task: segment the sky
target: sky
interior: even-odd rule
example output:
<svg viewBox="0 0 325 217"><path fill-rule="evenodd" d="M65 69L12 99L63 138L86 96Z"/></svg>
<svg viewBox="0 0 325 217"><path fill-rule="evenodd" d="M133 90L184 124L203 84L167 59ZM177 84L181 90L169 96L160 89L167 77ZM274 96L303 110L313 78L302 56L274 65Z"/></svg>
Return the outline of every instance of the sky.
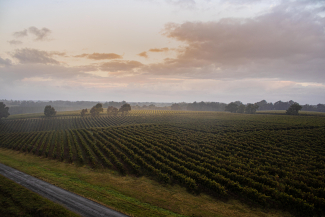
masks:
<svg viewBox="0 0 325 217"><path fill-rule="evenodd" d="M325 103L325 0L273 0L145 0L28 0L0 0L0 99L27 100L113 101L146 102L189 102L200 101L229 102L238 100L244 103L251 103L263 100L270 102L293 100L302 104L312 104Z"/></svg>

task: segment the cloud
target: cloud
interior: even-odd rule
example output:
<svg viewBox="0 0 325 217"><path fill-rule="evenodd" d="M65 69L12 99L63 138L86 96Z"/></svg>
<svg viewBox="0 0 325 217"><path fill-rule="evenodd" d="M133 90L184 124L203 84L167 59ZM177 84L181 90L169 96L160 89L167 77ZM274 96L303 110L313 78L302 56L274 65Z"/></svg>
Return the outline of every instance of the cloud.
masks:
<svg viewBox="0 0 325 217"><path fill-rule="evenodd" d="M137 61L127 60L123 61L119 60L115 60L117 61L114 61L103 63L99 66L99 69L103 71L115 72L118 71L131 71L135 69L140 68L144 65L143 64Z"/></svg>
<svg viewBox="0 0 325 217"><path fill-rule="evenodd" d="M22 44L22 42L17 40L12 40L7 42L11 45L17 45Z"/></svg>
<svg viewBox="0 0 325 217"><path fill-rule="evenodd" d="M26 64L16 64L9 67L0 67L0 80L4 80L6 84L12 83L12 82L24 80L28 79L37 78L40 80L46 80L53 79L57 81L62 81L60 80L66 81L71 80L71 82L75 82L77 78L82 79L92 76L86 73L85 73L83 69L79 67L69 67L61 65L49 64L42 64L28 63ZM2 61L0 57L0 65Z"/></svg>
<svg viewBox="0 0 325 217"><path fill-rule="evenodd" d="M49 51L48 53L47 51L48 55L52 56L56 55L57 56L66 56L66 53L64 52L53 51Z"/></svg>
<svg viewBox="0 0 325 217"><path fill-rule="evenodd" d="M50 31L49 29L44 27L45 28L39 29L33 26L31 27L29 27L28 32L36 36L36 39L35 40L39 41L48 39L48 35L51 33L51 29Z"/></svg>
<svg viewBox="0 0 325 217"><path fill-rule="evenodd" d="M12 63L13 62L9 59L4 59L0 57L0 66L10 66Z"/></svg>
<svg viewBox="0 0 325 217"><path fill-rule="evenodd" d="M26 28L25 30L19 31L13 33L13 36L18 37L24 37L28 35L27 30Z"/></svg>
<svg viewBox="0 0 325 217"><path fill-rule="evenodd" d="M149 52L158 52L156 53L161 52L165 52L169 51L169 48L165 47L166 48L157 48L149 49ZM148 56L147 52L143 51L145 52L142 52L136 55L146 58L148 58Z"/></svg>
<svg viewBox="0 0 325 217"><path fill-rule="evenodd" d="M258 2L261 2L261 0L221 0L222 3L226 3L237 4L254 4Z"/></svg>
<svg viewBox="0 0 325 217"><path fill-rule="evenodd" d="M27 99L49 99L86 100L107 100L108 95L110 100L119 101L122 99L129 101L163 101L170 102L185 101L189 102L198 101L212 101L227 102L238 100L245 102L256 102L262 99L274 102L280 100L287 101L291 99L300 103L316 104L323 101L318 101L324 96L325 85L310 84L306 85L295 82L269 79L234 79L228 80L206 79L178 79L167 76L160 76L139 74L121 77L117 76L101 77L82 72L82 67L68 67L60 65L30 64L18 64L10 67L0 68L0 98ZM85 66L86 70L91 70L91 68Z"/></svg>
<svg viewBox="0 0 325 217"><path fill-rule="evenodd" d="M120 59L124 58L120 55L113 53L98 53L88 54L84 53L84 54L73 56L76 57L81 57L91 59L97 60L110 59Z"/></svg>
<svg viewBox="0 0 325 217"><path fill-rule="evenodd" d="M32 26L27 29L21 30L23 31L18 31L13 33L13 36L18 37L24 37L28 36L28 32L29 33L33 35L36 36L35 40L38 41L40 41L47 40L49 35L51 32L51 30L45 27L41 29L39 29L33 26Z"/></svg>
<svg viewBox="0 0 325 217"><path fill-rule="evenodd" d="M241 19L227 18L214 22L186 22L182 24L170 23L166 25L163 34L172 39L185 43L177 57L165 59L164 63L153 64L145 68L148 72L156 74L175 74L198 77L196 76L221 79L234 78L274 78L304 81L307 80L313 82L325 82L325 75L322 69L325 67L325 36L324 32L325 18L314 14L312 10L305 7L286 5L280 5L275 7L268 13L247 19Z"/></svg>
<svg viewBox="0 0 325 217"><path fill-rule="evenodd" d="M33 63L42 64L60 64L57 60L53 59L52 56L57 55L62 56L66 53L58 52L51 52L43 51L35 49L27 48L23 48L25 49L17 49L11 54L14 58L18 59L20 63L25 64Z"/></svg>
<svg viewBox="0 0 325 217"><path fill-rule="evenodd" d="M324 29L325 19L317 14L324 9L308 2L313 1L301 1L289 4L285 1L279 0L272 7L264 6L263 12L254 17L243 19L228 18L210 22L196 22L174 23L167 24L164 30L164 34L169 40L174 40L183 44L176 51L176 57L165 58L163 62L144 64L138 61L104 58L102 54L81 53L77 56L94 60L105 60L82 66L70 67L58 63L55 57L66 53L26 49L16 50L11 54L23 64L12 64L9 59L0 59L0 95L7 98L36 98L63 98L73 100L104 100L110 96L110 100L147 101L219 101L228 102L238 100L245 102L255 102L265 98L267 101L288 100L292 99L302 103L319 103L325 92L325 42ZM162 52L174 49L154 47L142 53L147 56L153 52ZM238 1L238 4L259 4L254 0ZM195 7L204 8L198 0ZM188 5L194 5L193 1L187 1ZM169 1L175 4L182 4L177 1ZM252 5L243 5L245 10ZM44 93L50 89L52 90L51 94ZM27 34L33 34L27 29Z"/></svg>
<svg viewBox="0 0 325 217"><path fill-rule="evenodd" d="M165 47L166 48L159 48L161 49L157 48L149 49L150 52L164 52L169 51L169 48Z"/></svg>
<svg viewBox="0 0 325 217"><path fill-rule="evenodd" d="M148 58L147 52L142 52L136 55L146 58Z"/></svg>
<svg viewBox="0 0 325 217"><path fill-rule="evenodd" d="M184 8L188 8L192 9L196 4L195 0L166 0L167 3L178 6Z"/></svg>

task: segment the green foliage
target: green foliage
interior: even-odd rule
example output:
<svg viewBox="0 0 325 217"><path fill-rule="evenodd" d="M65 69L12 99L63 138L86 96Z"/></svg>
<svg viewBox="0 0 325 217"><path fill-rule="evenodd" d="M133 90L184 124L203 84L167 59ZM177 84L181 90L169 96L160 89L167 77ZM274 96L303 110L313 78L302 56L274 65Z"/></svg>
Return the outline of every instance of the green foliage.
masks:
<svg viewBox="0 0 325 217"><path fill-rule="evenodd" d="M2 102L0 102L0 121L2 117L3 118L6 118L11 114L7 111L9 111L9 107L5 107L7 106Z"/></svg>
<svg viewBox="0 0 325 217"><path fill-rule="evenodd" d="M128 113L130 110L131 112L131 108L130 104L126 104L128 103L124 104L123 104L119 110L120 113L121 111L123 116L124 115Z"/></svg>
<svg viewBox="0 0 325 217"><path fill-rule="evenodd" d="M116 116L117 115L119 110L116 108L112 106L109 106L107 109L107 114L110 115L115 115Z"/></svg>
<svg viewBox="0 0 325 217"><path fill-rule="evenodd" d="M122 174L148 175L163 183L178 184L186 188L191 192L203 192L224 197L236 196L266 206L282 207L306 216L315 215L323 215L325 211L325 183L324 179L325 163L324 152L325 130L324 117L291 117L283 115L234 115L222 112L150 111L132 111L126 116L110 116L104 115L93 118L82 118L78 117L5 121L5 125L0 128L0 141L1 147L41 155L45 153L46 157L59 159L70 163L85 164L95 168L105 167L117 170ZM55 130L51 132L24 132L26 129ZM63 127L73 129L62 131ZM65 149L68 154L62 155ZM27 128L21 128L25 123Z"/></svg>
<svg viewBox="0 0 325 217"><path fill-rule="evenodd" d="M298 115L299 111L302 109L302 105L301 107L298 103L293 103L288 109L287 111L286 109L286 114L289 115Z"/></svg>
<svg viewBox="0 0 325 217"><path fill-rule="evenodd" d="M238 101L234 102L232 102L228 104L225 108L225 111L228 111L232 113L242 113L251 114L255 114L259 106L255 103L256 104L250 104L250 103L245 106L245 105Z"/></svg>
<svg viewBox="0 0 325 217"><path fill-rule="evenodd" d="M225 108L225 111L228 111L232 113L236 113L238 109L238 104L234 102L229 103Z"/></svg>
<svg viewBox="0 0 325 217"><path fill-rule="evenodd" d="M181 106L178 104L172 104L171 106L171 110L181 110Z"/></svg>
<svg viewBox="0 0 325 217"><path fill-rule="evenodd" d="M43 198L37 194L6 178L0 174L0 215L4 217L21 216L43 216L52 217L79 216L71 212L59 205L54 203L47 199Z"/></svg>
<svg viewBox="0 0 325 217"><path fill-rule="evenodd" d="M55 116L56 115L56 111L55 110L52 106L48 105L44 108L44 115L47 117Z"/></svg>
<svg viewBox="0 0 325 217"><path fill-rule="evenodd" d="M81 117L83 117L87 114L85 113L88 113L88 109L82 109L81 113Z"/></svg>
<svg viewBox="0 0 325 217"><path fill-rule="evenodd" d="M244 113L245 111L245 107L246 109L245 105L241 104L242 105L239 105L237 109L237 113Z"/></svg>
<svg viewBox="0 0 325 217"><path fill-rule="evenodd" d="M103 112L103 105L101 103L97 103L96 105L91 108L90 113L92 117L96 117L99 116L100 112Z"/></svg>
<svg viewBox="0 0 325 217"><path fill-rule="evenodd" d="M246 108L245 109L245 113L248 114L255 114L257 109L260 107L255 103L256 104L247 104Z"/></svg>

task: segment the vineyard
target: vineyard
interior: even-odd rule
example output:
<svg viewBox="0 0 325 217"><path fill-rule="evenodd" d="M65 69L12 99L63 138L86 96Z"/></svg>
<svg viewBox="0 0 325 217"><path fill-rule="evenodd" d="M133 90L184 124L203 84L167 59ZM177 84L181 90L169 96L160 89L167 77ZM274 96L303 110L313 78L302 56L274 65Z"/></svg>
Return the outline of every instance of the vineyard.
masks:
<svg viewBox="0 0 325 217"><path fill-rule="evenodd" d="M174 118L177 117L180 121L185 120L183 116L189 113L187 112L163 111L152 111L148 110L146 111L134 111L130 112L125 116L114 116L102 115L98 117L92 117L89 115L86 117L81 118L79 113L73 113L69 112L68 115L61 115L58 117L48 118L44 117L38 118L23 119L5 120L0 126L0 132L6 133L15 132L23 132L46 131L54 130L77 129L84 128L101 127L116 126L128 124L150 123L153 122L155 123L168 122Z"/></svg>
<svg viewBox="0 0 325 217"><path fill-rule="evenodd" d="M247 115L212 112L132 111L126 116L111 116L103 115L95 118L87 117L67 116L47 119L43 118L4 120L0 126L0 147L5 148L79 165L88 165L94 168L107 168L119 171L121 175L143 176L149 176L164 184L177 184L185 187L191 192L195 194L202 192L212 195L218 198L238 198L249 203L269 208L281 208L303 216L320 216L325 214L325 117L300 117L269 115Z"/></svg>

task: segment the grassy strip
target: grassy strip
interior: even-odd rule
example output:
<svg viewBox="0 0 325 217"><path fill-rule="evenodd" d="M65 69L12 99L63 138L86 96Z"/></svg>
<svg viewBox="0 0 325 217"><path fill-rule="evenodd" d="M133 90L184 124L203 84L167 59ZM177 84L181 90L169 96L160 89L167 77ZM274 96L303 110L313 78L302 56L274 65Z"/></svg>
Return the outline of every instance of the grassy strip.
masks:
<svg viewBox="0 0 325 217"><path fill-rule="evenodd" d="M20 185L5 177L0 174L0 210L1 216L5 217L6 216L10 217L17 216L36 216L59 217L78 216L78 215L51 201L42 197Z"/></svg>
<svg viewBox="0 0 325 217"><path fill-rule="evenodd" d="M168 185L166 186L145 177L120 176L117 172L109 170L95 170L85 167L81 167L56 161L19 153L15 151L2 149L0 147L0 162L14 168L60 187L78 194L102 204L113 209L132 216L212 216L216 217L220 216L232 216L236 217L257 216L264 217L291 216L290 214L272 210L263 210L245 205L235 200L227 201L221 201L204 194L198 195L193 195L177 185L172 186Z"/></svg>

